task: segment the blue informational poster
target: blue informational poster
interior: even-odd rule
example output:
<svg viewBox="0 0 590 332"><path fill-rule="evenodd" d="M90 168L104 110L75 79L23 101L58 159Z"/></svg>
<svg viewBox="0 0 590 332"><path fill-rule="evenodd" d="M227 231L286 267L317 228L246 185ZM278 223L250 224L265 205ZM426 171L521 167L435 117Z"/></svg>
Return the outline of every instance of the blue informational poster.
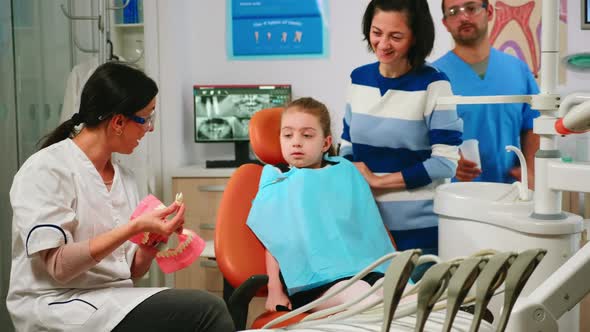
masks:
<svg viewBox="0 0 590 332"><path fill-rule="evenodd" d="M228 46L231 57L276 57L301 56L324 56L327 43L326 10L324 1L320 0L259 0L255 1L237 0L228 0L228 16L229 26L227 30L231 34L228 38Z"/></svg>

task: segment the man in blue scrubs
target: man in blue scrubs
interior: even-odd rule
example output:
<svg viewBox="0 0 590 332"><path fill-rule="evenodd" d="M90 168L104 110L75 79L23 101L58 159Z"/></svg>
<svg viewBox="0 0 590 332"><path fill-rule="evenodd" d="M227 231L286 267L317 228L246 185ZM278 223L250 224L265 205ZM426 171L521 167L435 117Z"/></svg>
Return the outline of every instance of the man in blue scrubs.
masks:
<svg viewBox="0 0 590 332"><path fill-rule="evenodd" d="M454 94L464 96L491 95L527 95L540 93L538 87L527 65L515 57L492 48L488 35L488 23L493 19L493 7L485 0L442 0L443 23L455 41L455 48L433 63L437 68L446 73L450 80ZM457 105L457 112L464 122L463 139L478 139L481 163L481 170L477 168L475 163L462 157L459 163L455 180L464 181L479 181L511 183L520 179L521 172L516 155L505 151L505 146L512 145L522 148L527 163L529 187L533 187L534 154L539 146L538 136L532 132L533 120L539 113L531 109L529 104L489 104L485 105Z"/></svg>

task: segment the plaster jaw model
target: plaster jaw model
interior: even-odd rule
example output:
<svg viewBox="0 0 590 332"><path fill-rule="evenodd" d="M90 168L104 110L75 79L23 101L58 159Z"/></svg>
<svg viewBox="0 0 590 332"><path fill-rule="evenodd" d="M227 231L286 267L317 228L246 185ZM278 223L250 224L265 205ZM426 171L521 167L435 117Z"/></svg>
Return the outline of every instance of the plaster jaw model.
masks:
<svg viewBox="0 0 590 332"><path fill-rule="evenodd" d="M161 269L165 273L171 273L187 267L191 265L198 258L205 247L205 241L200 238L196 233L188 229L183 229L182 233L178 235L178 246L175 248L170 248L160 251L156 255L156 260Z"/></svg>
<svg viewBox="0 0 590 332"><path fill-rule="evenodd" d="M166 244L170 238L158 234L146 232L134 236L130 240L141 245L157 248L156 261L164 273L171 273L187 267L193 263L198 258L205 247L205 241L198 236L194 231L187 229L183 229L181 234L177 234L178 238L178 245L174 248L168 248ZM131 218L132 220L138 216L155 209L161 209L167 207L152 195L148 195L145 199L141 201ZM175 198L175 202L178 206L183 204L183 197L182 193L178 193ZM161 221L166 222L165 218Z"/></svg>

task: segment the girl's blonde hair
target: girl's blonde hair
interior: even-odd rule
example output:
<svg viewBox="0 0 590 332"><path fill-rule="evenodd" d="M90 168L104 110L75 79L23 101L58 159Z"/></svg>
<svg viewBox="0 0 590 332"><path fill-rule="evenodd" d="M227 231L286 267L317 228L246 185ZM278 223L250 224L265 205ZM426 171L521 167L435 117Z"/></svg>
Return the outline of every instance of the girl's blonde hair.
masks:
<svg viewBox="0 0 590 332"><path fill-rule="evenodd" d="M304 113L312 115L318 118L324 137L332 136L331 129L331 125L330 114L326 105L319 101L313 98L309 97L303 97L290 102L284 109L282 114L288 112L294 108L298 108L298 110ZM329 156L336 156L336 151L333 145L331 145L327 152Z"/></svg>

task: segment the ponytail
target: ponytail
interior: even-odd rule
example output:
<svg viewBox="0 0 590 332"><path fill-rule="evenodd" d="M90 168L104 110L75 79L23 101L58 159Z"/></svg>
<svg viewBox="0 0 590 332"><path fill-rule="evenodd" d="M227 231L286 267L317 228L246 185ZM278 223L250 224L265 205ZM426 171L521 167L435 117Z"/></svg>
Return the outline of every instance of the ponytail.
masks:
<svg viewBox="0 0 590 332"><path fill-rule="evenodd" d="M40 139L37 144L39 146L40 144L40 150L73 136L75 133L75 127L80 123L75 123L77 122L73 118L66 121L61 124L51 132Z"/></svg>

